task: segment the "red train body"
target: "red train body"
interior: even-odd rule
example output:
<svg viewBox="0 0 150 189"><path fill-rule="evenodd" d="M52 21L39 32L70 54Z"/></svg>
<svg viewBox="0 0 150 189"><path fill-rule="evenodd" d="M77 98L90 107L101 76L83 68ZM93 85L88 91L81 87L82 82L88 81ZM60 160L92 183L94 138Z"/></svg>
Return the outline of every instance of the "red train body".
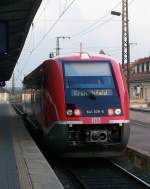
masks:
<svg viewBox="0 0 150 189"><path fill-rule="evenodd" d="M129 132L129 121L128 98L127 88L126 85L121 67L116 61L116 60L108 56L100 55L79 54L75 55L62 57L58 57L46 61L36 69L23 79L24 87L22 96L23 100L23 109L29 118L36 122L38 126L50 147L63 154L71 156L104 156L102 157L118 155L124 148L128 142Z"/></svg>

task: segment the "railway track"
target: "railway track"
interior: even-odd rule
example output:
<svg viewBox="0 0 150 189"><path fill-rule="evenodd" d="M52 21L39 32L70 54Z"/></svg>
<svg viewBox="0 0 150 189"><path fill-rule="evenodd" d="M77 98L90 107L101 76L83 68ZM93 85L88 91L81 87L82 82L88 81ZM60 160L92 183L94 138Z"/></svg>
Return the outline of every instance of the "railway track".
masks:
<svg viewBox="0 0 150 189"><path fill-rule="evenodd" d="M71 161L63 162L59 165L55 164L54 170L62 183L65 189L71 188L72 189L125 189L146 189L150 188L150 185L134 175L115 163L105 160L98 159L96 160L84 160L74 160L71 164Z"/></svg>

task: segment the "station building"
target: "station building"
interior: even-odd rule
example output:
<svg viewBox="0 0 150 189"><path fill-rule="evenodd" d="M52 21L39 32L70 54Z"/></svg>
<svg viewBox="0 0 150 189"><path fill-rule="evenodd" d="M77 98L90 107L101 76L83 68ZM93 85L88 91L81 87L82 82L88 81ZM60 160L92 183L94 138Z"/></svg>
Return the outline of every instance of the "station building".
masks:
<svg viewBox="0 0 150 189"><path fill-rule="evenodd" d="M148 105L150 105L150 57L147 57L139 59L134 62L130 64L130 98L132 102L140 103L144 103Z"/></svg>
<svg viewBox="0 0 150 189"><path fill-rule="evenodd" d="M7 102L9 99L9 92L4 89L0 87L0 103L5 102Z"/></svg>

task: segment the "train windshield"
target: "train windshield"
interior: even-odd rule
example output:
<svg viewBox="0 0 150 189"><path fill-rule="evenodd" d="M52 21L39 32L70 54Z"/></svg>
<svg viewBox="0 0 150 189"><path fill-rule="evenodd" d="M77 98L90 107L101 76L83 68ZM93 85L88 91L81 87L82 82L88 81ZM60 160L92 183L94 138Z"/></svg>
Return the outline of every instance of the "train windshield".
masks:
<svg viewBox="0 0 150 189"><path fill-rule="evenodd" d="M67 108L71 105L79 107L82 109L84 109L83 114L86 115L87 110L92 108L99 107L98 109L99 111L100 105L104 113L106 108L115 106L120 107L120 99L117 92L115 85L113 76L111 66L109 62L65 62L64 65L64 69L65 91ZM91 114L91 116L95 116L95 114Z"/></svg>
<svg viewBox="0 0 150 189"><path fill-rule="evenodd" d="M99 89L110 88L108 89L114 88L114 82L112 76L111 70L109 64L110 63L102 63L104 62L98 63L91 63L85 62L87 63L66 63L65 66L65 78L67 79L66 82L66 88L70 88L90 89Z"/></svg>

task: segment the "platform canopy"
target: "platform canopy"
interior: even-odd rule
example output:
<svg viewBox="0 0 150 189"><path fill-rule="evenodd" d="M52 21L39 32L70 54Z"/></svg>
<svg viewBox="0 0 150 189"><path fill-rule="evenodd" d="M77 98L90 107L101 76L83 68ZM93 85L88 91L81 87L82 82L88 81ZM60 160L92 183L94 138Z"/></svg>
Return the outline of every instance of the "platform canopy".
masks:
<svg viewBox="0 0 150 189"><path fill-rule="evenodd" d="M31 24L34 17L42 1L43 0L0 0L0 84L4 81L8 81L10 78L21 52Z"/></svg>

